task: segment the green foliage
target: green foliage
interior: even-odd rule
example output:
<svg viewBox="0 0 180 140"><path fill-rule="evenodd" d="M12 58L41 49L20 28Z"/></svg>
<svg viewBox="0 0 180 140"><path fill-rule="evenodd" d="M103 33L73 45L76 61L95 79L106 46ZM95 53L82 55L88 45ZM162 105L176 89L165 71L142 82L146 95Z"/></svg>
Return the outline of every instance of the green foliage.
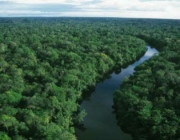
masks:
<svg viewBox="0 0 180 140"><path fill-rule="evenodd" d="M11 140L11 138L5 133L0 131L0 140Z"/></svg>
<svg viewBox="0 0 180 140"><path fill-rule="evenodd" d="M136 68L136 73L124 82L120 90L115 92L114 97L115 109L117 114L118 124L122 127L124 131L131 134L135 139L139 139L143 138L148 140L153 139L164 140L175 139L179 138L180 112L179 108L176 103L180 101L178 97L179 95L179 66L168 59L166 53L161 52L160 55L154 57L150 60L141 65Z"/></svg>
<svg viewBox="0 0 180 140"><path fill-rule="evenodd" d="M25 140L27 139L32 140L36 139L41 140L76 140L75 134L74 125L80 123L86 114L85 111L79 112L79 103L82 99L82 93L90 87L95 86L98 80L104 77L104 75L118 67L119 69L125 64L129 63L142 55L145 51L145 42L137 37L129 35L122 35L121 30L125 24L116 27L116 20L101 20L91 19L54 18L50 19L46 18L0 18L0 28L1 32L0 39L0 121L0 131L2 131L1 139Z"/></svg>
<svg viewBox="0 0 180 140"><path fill-rule="evenodd" d="M180 137L179 132L179 115L180 95L178 94L180 82L179 72L180 66L179 50L180 42L179 38L180 36L179 20L173 20L133 19L99 18L16 18L0 18L0 96L0 139L6 139L22 140L31 139L75 140L74 124L76 124L84 118L85 112L79 112L79 103L82 99L82 93L90 87L95 86L98 81L103 78L105 74L122 67L142 56L145 51L146 42L160 50L160 54L144 64L136 68L136 74L125 81L120 90L115 93L114 99L118 123L124 131L131 133L135 139L176 139Z"/></svg>

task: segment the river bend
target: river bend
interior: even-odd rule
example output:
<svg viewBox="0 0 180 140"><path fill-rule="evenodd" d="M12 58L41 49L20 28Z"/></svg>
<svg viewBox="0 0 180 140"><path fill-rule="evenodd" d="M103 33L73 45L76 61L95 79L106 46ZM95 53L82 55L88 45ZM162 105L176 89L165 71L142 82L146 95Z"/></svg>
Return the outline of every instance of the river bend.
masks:
<svg viewBox="0 0 180 140"><path fill-rule="evenodd" d="M110 79L107 79L101 83L98 83L96 87L94 92L90 96L89 100L84 100L81 105L81 109L85 109L87 113L87 115L84 119L84 120L83 124L86 129L85 131L76 130L77 134L78 140L131 140L131 136L123 132L117 124L117 121L115 117L115 114L112 113L113 111L112 107L113 103L113 94L115 90L119 89L119 87L123 81L124 78L128 77L134 73L134 68L150 58L155 54L159 52L154 48L149 47L151 46L147 46L147 50L145 54L137 61L126 68L121 70L122 71L118 74L114 73L111 74Z"/></svg>

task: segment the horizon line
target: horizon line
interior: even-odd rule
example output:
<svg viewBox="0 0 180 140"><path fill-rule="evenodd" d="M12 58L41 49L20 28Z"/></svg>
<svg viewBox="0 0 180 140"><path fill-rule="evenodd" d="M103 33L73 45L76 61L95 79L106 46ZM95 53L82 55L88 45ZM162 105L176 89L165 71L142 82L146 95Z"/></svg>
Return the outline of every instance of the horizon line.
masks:
<svg viewBox="0 0 180 140"><path fill-rule="evenodd" d="M129 19L152 19L167 20L180 20L180 19L176 18L159 18L153 17L155 18L151 17L110 17L96 16L0 16L0 18L114 18Z"/></svg>

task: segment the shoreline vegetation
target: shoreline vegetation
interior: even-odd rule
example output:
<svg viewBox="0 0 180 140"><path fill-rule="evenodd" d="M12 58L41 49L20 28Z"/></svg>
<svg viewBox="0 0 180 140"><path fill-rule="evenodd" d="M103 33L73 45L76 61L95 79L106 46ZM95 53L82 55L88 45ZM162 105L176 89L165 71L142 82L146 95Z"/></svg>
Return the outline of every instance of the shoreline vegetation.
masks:
<svg viewBox="0 0 180 140"><path fill-rule="evenodd" d="M83 99L82 95L88 87L95 86L99 79L101 79L116 66L120 68L129 63L134 61L144 53L146 42L160 51L160 55L156 56L157 67L152 59L136 69L137 73L140 69L143 74L146 70L145 65L155 67L156 72L161 71L153 77L153 73L144 74L141 80L147 79L146 77L152 77L152 81L147 81L152 85L153 78L162 78L158 80L165 85L149 86L152 89L157 89L158 98L156 102L160 101L162 106L168 105L166 112L170 112L170 117L158 106L159 111L155 112L160 116L154 116L155 119L166 115L167 120L153 120L156 127L153 127L154 136L160 139L162 135L169 133L163 139L178 137L178 131L177 127L179 123L177 118L178 114L178 108L173 106L171 101L176 96L177 101L175 106L178 106L178 97L177 92L179 88L177 85L179 81L178 65L179 59L178 55L180 42L178 38L180 30L179 24L180 20L165 20L139 19L79 18L0 18L0 80L0 139L13 140L32 140L36 139L49 140L76 140L74 125L82 121L85 112L79 112L79 102ZM118 120L121 116L123 110L119 109L119 96L116 100L117 92L114 100ZM141 138L141 130L134 134L128 127L123 124L124 130L134 136L139 135ZM159 131L162 127L169 128L174 131L169 130L163 132ZM163 126L163 121L172 122L164 126L158 127L161 123ZM163 81L163 75L168 75L168 78ZM150 109L154 106L148 101ZM130 89L134 87L132 85L128 85ZM172 88L166 86L171 84ZM159 92L164 93L159 96ZM129 119L127 116L123 120ZM147 117L144 121L146 125ZM147 91L149 95L152 92ZM143 85L144 88L148 85ZM129 107L127 102L127 109ZM130 112L123 112L125 114ZM145 133L149 136L151 134Z"/></svg>
<svg viewBox="0 0 180 140"><path fill-rule="evenodd" d="M123 82L119 90L114 93L114 107L118 124L125 133L131 134L134 140L150 140L154 139L159 140L172 140L180 138L179 130L180 122L180 111L179 109L180 97L179 93L180 89L180 64L179 62L180 58L179 54L180 40L179 41L180 33L180 26L177 24L169 23L165 24L167 25L154 32L157 36L141 35L139 37L147 42L152 45L160 51L160 53L149 60L145 62L141 65L135 68L135 73Z"/></svg>

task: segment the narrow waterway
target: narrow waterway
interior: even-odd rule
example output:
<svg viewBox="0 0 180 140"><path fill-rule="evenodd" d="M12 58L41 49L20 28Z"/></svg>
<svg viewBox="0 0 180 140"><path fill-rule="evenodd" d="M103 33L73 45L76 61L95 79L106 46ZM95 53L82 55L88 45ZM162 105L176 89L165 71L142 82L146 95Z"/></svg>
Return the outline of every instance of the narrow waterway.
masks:
<svg viewBox="0 0 180 140"><path fill-rule="evenodd" d="M101 83L98 83L95 90L91 95L89 100L84 100L81 105L81 109L85 109L87 113L87 115L84 119L84 120L83 124L86 129L85 131L76 130L78 140L131 140L131 136L122 132L119 126L117 126L117 121L115 117L115 114L112 113L113 111L112 107L113 103L113 94L115 90L119 89L119 87L125 77L128 77L134 73L134 68L150 58L155 54L159 52L155 49L148 46L147 47L147 52L142 56L140 60L136 61L134 64L130 65L126 68L121 70L122 71L118 74L113 73L111 74L111 78L106 80Z"/></svg>

